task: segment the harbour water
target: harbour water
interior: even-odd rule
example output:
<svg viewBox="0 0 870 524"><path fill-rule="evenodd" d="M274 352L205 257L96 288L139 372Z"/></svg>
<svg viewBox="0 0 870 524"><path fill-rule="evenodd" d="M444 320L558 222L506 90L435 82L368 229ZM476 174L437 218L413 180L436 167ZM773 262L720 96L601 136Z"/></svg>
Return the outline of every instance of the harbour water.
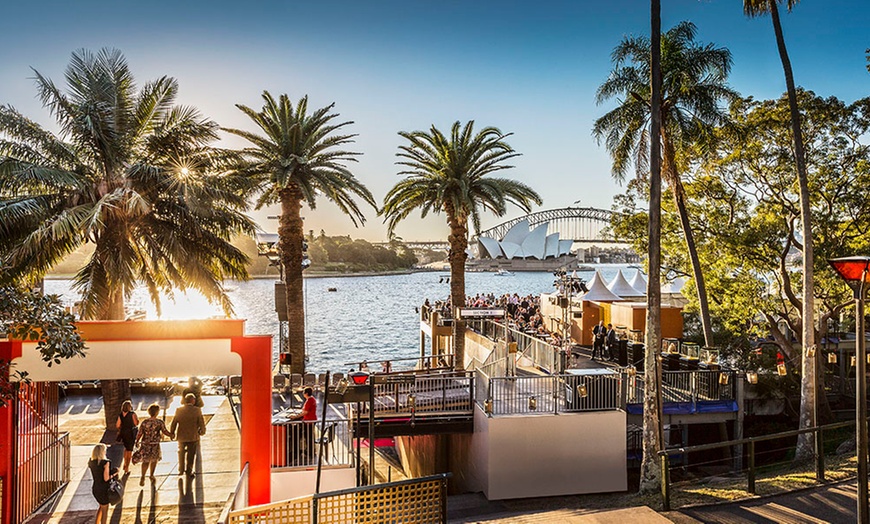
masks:
<svg viewBox="0 0 870 524"><path fill-rule="evenodd" d="M308 370L316 373L326 371L346 371L360 361L378 362L385 360L419 356L419 315L415 310L427 297L431 301L445 299L449 296L448 271L379 276L305 278ZM274 336L274 347L277 354L277 317L274 311L274 279L257 279L246 282L228 282L226 286L234 305L236 317L246 319L246 333L251 334L269 334ZM554 290L554 276L547 272L518 272L511 276L497 276L493 273L472 273L466 273L466 293L470 296L480 293L534 295ZM146 289L135 290L131 303L132 308L144 310L148 319L175 319L206 318L222 314L218 307L210 304L198 293L176 293L174 299L164 298L160 316L150 301ZM45 280L46 293L60 294L64 303L71 305L77 299L71 290L71 280ZM595 265L607 282L614 277L618 269L623 269L627 278L632 278L635 270L623 265ZM582 271L577 275L590 281L593 271Z"/></svg>

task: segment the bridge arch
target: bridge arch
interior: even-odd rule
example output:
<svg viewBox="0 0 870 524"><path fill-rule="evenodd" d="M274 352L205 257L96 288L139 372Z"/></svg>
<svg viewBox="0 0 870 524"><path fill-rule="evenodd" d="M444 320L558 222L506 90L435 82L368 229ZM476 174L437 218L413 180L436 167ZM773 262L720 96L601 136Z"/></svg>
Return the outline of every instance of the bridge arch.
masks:
<svg viewBox="0 0 870 524"><path fill-rule="evenodd" d="M528 220L530 227L532 228L549 221L548 233L560 233L560 238L564 240L570 239L576 242L594 242L611 243L620 241L608 234L607 230L614 212L609 210L587 207L567 207L548 210L542 210L507 221L482 231L472 239L474 240L481 236L500 239L515 225L523 220Z"/></svg>

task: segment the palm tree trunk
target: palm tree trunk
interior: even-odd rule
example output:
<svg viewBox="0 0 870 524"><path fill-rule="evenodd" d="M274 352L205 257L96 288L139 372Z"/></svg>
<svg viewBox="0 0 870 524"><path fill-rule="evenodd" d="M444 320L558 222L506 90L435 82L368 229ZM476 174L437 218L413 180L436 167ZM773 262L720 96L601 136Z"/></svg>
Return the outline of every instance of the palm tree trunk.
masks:
<svg viewBox="0 0 870 524"><path fill-rule="evenodd" d="M302 270L302 245L304 236L301 212L302 194L298 187L292 186L280 190L281 212L278 231L280 246L281 262L284 268L288 326L288 350L291 356L291 373L305 373L305 319Z"/></svg>
<svg viewBox="0 0 870 524"><path fill-rule="evenodd" d="M100 380L101 391L103 398L104 418L107 430L114 431L117 418L120 413L121 404L126 400L130 399L130 392L129 379L111 380L104 380ZM124 287L120 285L114 288L109 306L104 316L106 320L125 320L125 311L124 306L125 292Z"/></svg>
<svg viewBox="0 0 870 524"><path fill-rule="evenodd" d="M446 209L451 230L448 240L450 247L449 261L451 269L451 280L450 284L452 309L454 315L452 327L453 335L453 342L454 364L455 369L465 369L465 353L464 349L465 335L465 324L459 314L459 309L465 306L466 297L465 292L465 265L467 257L467 227L464 221L456 218L452 209Z"/></svg>
<svg viewBox="0 0 870 524"><path fill-rule="evenodd" d="M641 466L640 491L644 493L654 493L660 489L662 479L658 453L663 447L661 411L660 374L660 365L657 358L661 344L661 301L660 278L661 254L661 150L660 146L661 128L661 12L660 0L651 0L651 106L650 163L649 232L648 262L649 260L645 346L645 356L643 419L643 454Z"/></svg>
<svg viewBox="0 0 870 524"><path fill-rule="evenodd" d="M795 149L794 151L800 192L801 224L803 237L802 314L802 353L805 357L809 349L815 345L813 251L813 240L809 188L801 126L801 117L797 102L792 69L785 44L776 0L768 0L769 7L774 27L778 49L785 75ZM816 352L815 358L802 358L801 400L799 418L799 428L813 427L816 423L817 413L815 383L817 364L820 354ZM798 436L795 459L799 461L810 459L815 455L813 435L808 433Z"/></svg>
<svg viewBox="0 0 870 524"><path fill-rule="evenodd" d="M706 347L713 347L713 333L705 281L700 262L692 228L689 219L685 198L685 191L681 180L676 170L675 157L673 147L666 132L662 131L662 138L665 154L665 170L668 174L668 178L672 189L691 264L699 302L699 311Z"/></svg>

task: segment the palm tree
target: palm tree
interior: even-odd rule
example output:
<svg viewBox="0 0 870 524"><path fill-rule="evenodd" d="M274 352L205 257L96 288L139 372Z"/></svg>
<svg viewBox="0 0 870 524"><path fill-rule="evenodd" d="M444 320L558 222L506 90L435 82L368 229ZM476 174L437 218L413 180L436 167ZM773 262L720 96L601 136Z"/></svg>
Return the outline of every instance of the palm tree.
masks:
<svg viewBox="0 0 870 524"><path fill-rule="evenodd" d="M280 202L281 208L278 231L281 260L285 276L288 326L288 348L291 355L291 371L303 374L305 365L305 336L303 282L303 220L301 212L303 202L314 210L318 193L331 201L357 225L365 223L365 217L354 199L354 195L376 208L374 199L366 187L357 180L345 164L356 160L358 154L341 149L357 135L335 134L353 122L334 123L339 114L332 112L334 104L309 112L307 95L294 106L285 93L276 101L270 93L263 92L264 106L260 112L238 103L238 108L253 120L262 134L235 129L224 130L245 139L253 145L240 151L243 158L240 170L254 183L259 196L256 208Z"/></svg>
<svg viewBox="0 0 870 524"><path fill-rule="evenodd" d="M220 174L228 158L208 146L216 138L217 126L192 108L175 105L178 83L168 76L146 83L139 91L124 57L118 50L104 49L95 54L85 50L75 52L66 71L67 91L63 92L51 80L36 72L36 83L40 99L54 117L60 131L55 135L8 106L0 106L0 254L12 280L36 279L84 244L93 244L93 253L74 279L74 286L82 295L82 317L86 319L124 320L124 302L139 282L146 286L159 311L161 292L194 288L231 314L232 306L221 284L225 278L247 279L246 256L229 243L233 235L253 232L253 223L244 215L243 180ZM102 381L107 424L113 424L121 401L129 397L128 381Z"/></svg>
<svg viewBox="0 0 870 524"><path fill-rule="evenodd" d="M448 258L451 268L451 300L454 312L453 329L454 361L457 368L464 369L464 322L458 317L458 308L465 305L465 264L467 257L469 219L475 231L480 231L480 213L486 209L499 216L504 216L509 202L529 213L532 204L541 204L541 197L526 185L511 179L486 177L492 173L514 167L504 163L519 155L504 141L509 135L494 127L486 127L475 134L473 129L474 121L469 121L462 127L458 121L453 124L449 138L433 125L428 132L418 131L398 133L409 142L399 147L398 164L405 167L398 174L407 176L387 193L382 211L388 226L388 231L392 233L399 222L418 208L424 218L429 212L445 214L451 231L448 238L450 249Z"/></svg>
<svg viewBox="0 0 870 524"><path fill-rule="evenodd" d="M800 114L792 70L781 26L778 5L784 0L743 0L744 12L749 17L762 16L769 13L772 20L778 49L785 77L791 118L794 143L794 152L799 188L801 215L803 272L802 277L802 306L801 323L803 354L807 354L809 350L815 346L813 240L810 197ZM815 381L818 357L802 359L801 402L799 420L800 428L810 427L816 424L816 401ZM796 460L805 460L814 456L814 439L811 433L799 435L796 451ZM789 13L799 0L785 0Z"/></svg>
<svg viewBox="0 0 870 524"><path fill-rule="evenodd" d="M662 98L661 103L661 141L664 179L671 188L682 226L698 293L699 307L706 346L714 343L705 283L692 228L689 219L678 156L707 135L714 126L726 122L727 114L720 106L721 102L736 99L738 95L725 84L731 63L731 54L727 49L695 44L696 27L690 22L681 22L662 36L661 51ZM626 37L613 51L614 68L609 77L598 89L596 102L601 103L618 96L622 104L595 121L593 132L599 140L603 138L613 160L613 174L622 181L633 158L639 173L648 169L647 154L650 138L647 129L650 118L650 40L644 37Z"/></svg>

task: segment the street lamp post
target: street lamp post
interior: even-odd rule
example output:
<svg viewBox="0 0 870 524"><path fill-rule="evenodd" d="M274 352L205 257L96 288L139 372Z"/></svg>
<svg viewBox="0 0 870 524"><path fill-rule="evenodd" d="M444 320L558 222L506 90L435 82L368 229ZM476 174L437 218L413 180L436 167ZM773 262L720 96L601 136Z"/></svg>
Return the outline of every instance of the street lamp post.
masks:
<svg viewBox="0 0 870 524"><path fill-rule="evenodd" d="M845 257L828 260L831 265L853 290L856 308L856 441L857 463L857 522L863 524L870 522L870 514L868 514L868 438L867 415L866 380L866 365L864 303L868 280L870 276L870 257Z"/></svg>

